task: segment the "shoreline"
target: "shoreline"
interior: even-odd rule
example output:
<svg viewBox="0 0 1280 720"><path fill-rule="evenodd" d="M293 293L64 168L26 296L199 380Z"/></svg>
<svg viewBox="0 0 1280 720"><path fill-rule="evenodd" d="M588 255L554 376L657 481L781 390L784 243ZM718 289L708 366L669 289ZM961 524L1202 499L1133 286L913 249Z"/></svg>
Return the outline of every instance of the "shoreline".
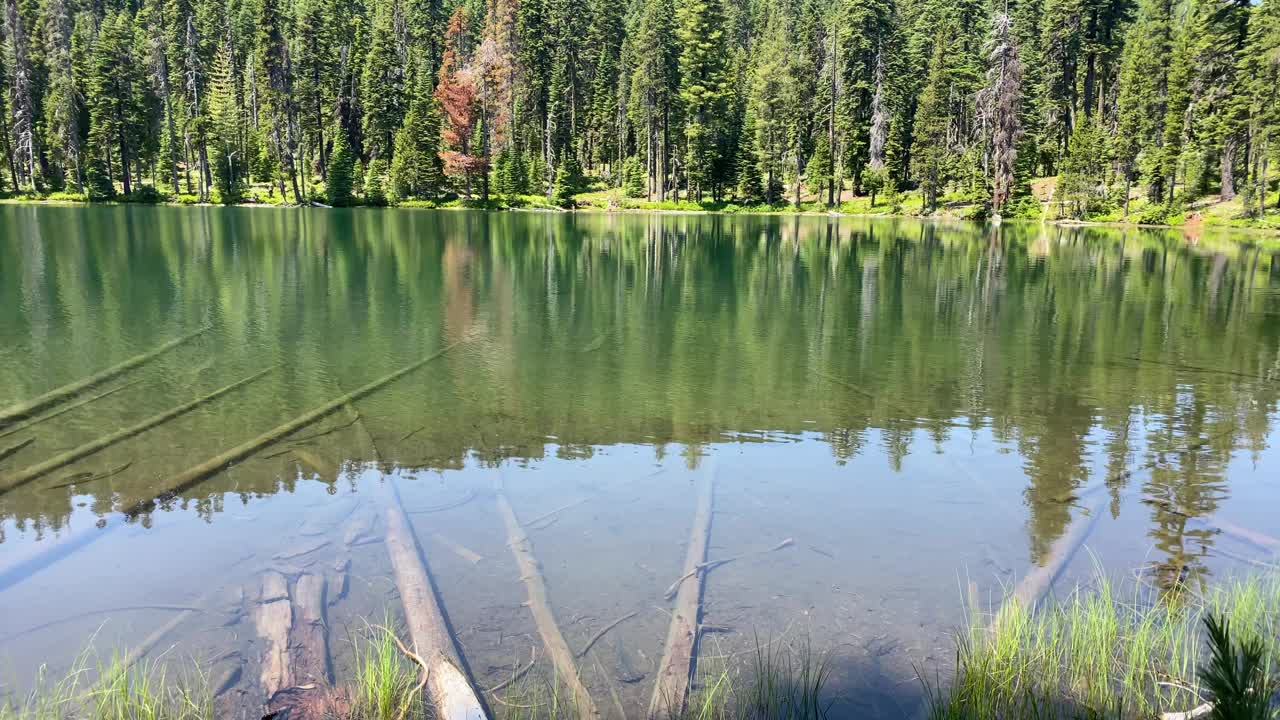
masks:
<svg viewBox="0 0 1280 720"><path fill-rule="evenodd" d="M315 202L303 205L280 203L245 202L231 205L209 202L187 202L165 201L151 203L120 201L88 201L65 199L8 198L0 198L0 205L22 205L67 207L90 206L127 206L233 208L262 209L417 210L557 213L566 214L636 214L798 217L825 217L871 219L963 222L981 226L991 226L991 220L978 220L944 212L931 215L904 213L875 213L793 208L765 209L743 208L738 210L695 208L600 207L590 204L567 208L545 205L468 205L450 201L445 204L435 204L428 201L411 201L396 205L372 206L360 204L337 208ZM1114 220L1092 220L1009 217L1000 222L1033 223L1063 227L1159 230L1181 231L1184 236L1193 237L1205 231L1257 234L1271 238L1280 238L1280 227L1248 226L1201 222L1180 224L1133 223Z"/></svg>

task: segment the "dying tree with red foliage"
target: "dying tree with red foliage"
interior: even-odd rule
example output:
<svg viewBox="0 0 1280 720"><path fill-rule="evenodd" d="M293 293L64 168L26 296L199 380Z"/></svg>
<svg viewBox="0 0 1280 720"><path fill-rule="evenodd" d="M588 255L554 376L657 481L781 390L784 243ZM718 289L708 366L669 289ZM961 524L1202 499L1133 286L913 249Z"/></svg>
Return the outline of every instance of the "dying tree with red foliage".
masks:
<svg viewBox="0 0 1280 720"><path fill-rule="evenodd" d="M487 171L487 160L482 156L473 155L471 145L477 122L476 84L473 73L465 62L466 54L463 10L460 5L450 17L446 34L446 45L434 94L444 114L441 136L447 149L438 153L444 165L444 173L451 178L463 177L466 196L470 198L473 175Z"/></svg>

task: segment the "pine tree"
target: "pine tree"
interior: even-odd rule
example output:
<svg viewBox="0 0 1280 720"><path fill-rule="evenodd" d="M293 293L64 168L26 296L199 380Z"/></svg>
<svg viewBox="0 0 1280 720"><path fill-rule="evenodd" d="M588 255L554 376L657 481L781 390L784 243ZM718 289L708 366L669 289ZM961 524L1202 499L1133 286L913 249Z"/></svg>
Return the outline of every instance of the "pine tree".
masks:
<svg viewBox="0 0 1280 720"><path fill-rule="evenodd" d="M326 184L326 197L328 204L337 207L345 207L353 204L353 177L355 173L355 154L347 141L344 133L339 132L334 134L334 148L330 163L328 178Z"/></svg>
<svg viewBox="0 0 1280 720"><path fill-rule="evenodd" d="M781 202L779 191L782 181L787 153L792 152L796 137L792 130L792 112L798 100L790 62L790 48L783 14L777 9L771 11L757 56L749 111L755 120L756 136L755 143L764 184L765 201L769 204Z"/></svg>
<svg viewBox="0 0 1280 720"><path fill-rule="evenodd" d="M574 152L566 151L562 156L556 168L552 197L555 202L563 207L572 207L574 195L581 190L582 182L581 171Z"/></svg>
<svg viewBox="0 0 1280 720"><path fill-rule="evenodd" d="M645 174L643 165L639 157L633 155L627 157L623 164L622 172L623 176L623 184L622 188L624 196L631 198L639 198L644 197L646 193Z"/></svg>
<svg viewBox="0 0 1280 720"><path fill-rule="evenodd" d="M747 111L740 131L736 163L737 173L737 194L747 204L759 204L765 201L757 142L758 135L755 120L751 112Z"/></svg>
<svg viewBox="0 0 1280 720"><path fill-rule="evenodd" d="M831 174L832 160L832 155L826 134L819 134L812 153L809 158L805 172L805 181L811 192L820 197L834 179Z"/></svg>
<svg viewBox="0 0 1280 720"><path fill-rule="evenodd" d="M388 199L386 190L387 182L388 165L384 157L375 157L368 164L364 177L363 189L365 205L378 207L387 205Z"/></svg>
<svg viewBox="0 0 1280 720"><path fill-rule="evenodd" d="M948 145L948 133L951 116L948 101L951 91L951 81L948 63L952 30L944 27L935 43L925 86L920 97L915 122L916 141L913 156L923 196L923 207L926 212L936 209L939 197L948 178L953 151Z"/></svg>
<svg viewBox="0 0 1280 720"><path fill-rule="evenodd" d="M143 110L141 95L143 80L132 51L133 31L129 16L122 12L110 12L103 18L92 53L92 75L89 80L88 97L92 120L91 140L96 140L95 150L106 157L106 174L108 178L120 177L125 196L131 193L138 148L145 126L142 120ZM111 152L116 152L119 173L112 172Z"/></svg>
<svg viewBox="0 0 1280 720"><path fill-rule="evenodd" d="M380 0L376 6L367 55L363 67L361 91L361 106L363 110L363 134L366 141L365 151L373 158L391 159L394 150L394 137L403 120L405 109L405 79L402 60L397 51L394 24L399 13L398 0Z"/></svg>
<svg viewBox="0 0 1280 720"><path fill-rule="evenodd" d="M678 66L680 79L679 98L685 110L686 117L684 130L687 182L689 191L694 200L701 200L703 194L715 181L713 170L718 160L719 135L724 134L728 95L728 81L726 57L722 43L724 19L722 0L678 0L676 8L678 42L681 49Z"/></svg>

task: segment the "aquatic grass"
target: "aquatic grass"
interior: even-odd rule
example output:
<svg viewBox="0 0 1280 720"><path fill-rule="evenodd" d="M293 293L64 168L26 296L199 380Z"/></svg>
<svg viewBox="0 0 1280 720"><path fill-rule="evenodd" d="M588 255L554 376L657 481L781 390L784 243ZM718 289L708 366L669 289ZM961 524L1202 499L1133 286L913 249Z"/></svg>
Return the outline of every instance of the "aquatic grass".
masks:
<svg viewBox="0 0 1280 720"><path fill-rule="evenodd" d="M399 720L422 717L424 705L418 688L420 668L402 653L388 627L392 624L389 619L380 627L371 626L354 639L355 651L355 676L350 692L350 707L345 715L354 720Z"/></svg>
<svg viewBox="0 0 1280 720"><path fill-rule="evenodd" d="M67 672L58 681L50 681L48 666L40 667L33 690L16 704L12 700L0 705L0 720L62 720L66 718L93 720L211 720L214 716L213 699L207 688L207 680L196 665L173 683L162 662L127 664L123 655L114 652L106 661L99 660L91 673L90 662L93 652L92 645L75 659ZM93 682L85 681L91 675L97 675Z"/></svg>
<svg viewBox="0 0 1280 720"><path fill-rule="evenodd" d="M954 679L945 689L941 680L925 684L931 718L953 720L964 718L1044 718L1077 717L1126 719L1157 717L1161 712L1190 710L1210 695L1200 676L1206 656L1205 616L1212 613L1228 622L1242 643L1257 643L1263 676L1272 677L1280 663L1280 575L1249 575L1223 582L1197 595L1184 588L1162 596L1151 596L1138 587L1131 598L1118 598L1114 585L1102 575L1089 587L1080 587L1060 601L1035 610L1012 605L987 618L976 612L958 639Z"/></svg>

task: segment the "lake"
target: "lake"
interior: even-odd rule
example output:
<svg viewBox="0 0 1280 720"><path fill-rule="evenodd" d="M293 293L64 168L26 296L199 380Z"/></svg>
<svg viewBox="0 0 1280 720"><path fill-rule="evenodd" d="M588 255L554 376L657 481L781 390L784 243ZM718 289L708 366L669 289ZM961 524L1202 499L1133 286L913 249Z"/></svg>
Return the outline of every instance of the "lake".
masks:
<svg viewBox="0 0 1280 720"><path fill-rule="evenodd" d="M704 573L702 666L749 664L758 641L828 654L833 717L911 717L923 695L917 671L946 673L970 597L988 610L1082 526L1089 534L1054 583L1060 593L1104 573L1143 593L1242 573L1261 555L1248 538L1280 535L1280 455L1274 450L1280 377L1280 254L1227 236L1007 223L1001 226L823 217L27 206L0 206L0 408L8 408L141 355L131 368L0 426L0 514L0 694L27 692L44 662L56 676L86 648L126 649L185 613L148 655L165 663L192 658L236 679L218 697L227 717L257 717L263 648L251 614L263 573L325 578L324 611L334 675L350 673L352 634L401 612L379 515L389 485L397 490L475 684L492 687L542 649L497 498L506 498L530 537L559 627L574 651L619 617L581 662L582 675L605 716L643 716L672 608L664 593L682 574L700 486L715 487L708 559L734 559ZM410 370L230 462L224 453L405 368ZM88 443L114 440L80 458Z"/></svg>

